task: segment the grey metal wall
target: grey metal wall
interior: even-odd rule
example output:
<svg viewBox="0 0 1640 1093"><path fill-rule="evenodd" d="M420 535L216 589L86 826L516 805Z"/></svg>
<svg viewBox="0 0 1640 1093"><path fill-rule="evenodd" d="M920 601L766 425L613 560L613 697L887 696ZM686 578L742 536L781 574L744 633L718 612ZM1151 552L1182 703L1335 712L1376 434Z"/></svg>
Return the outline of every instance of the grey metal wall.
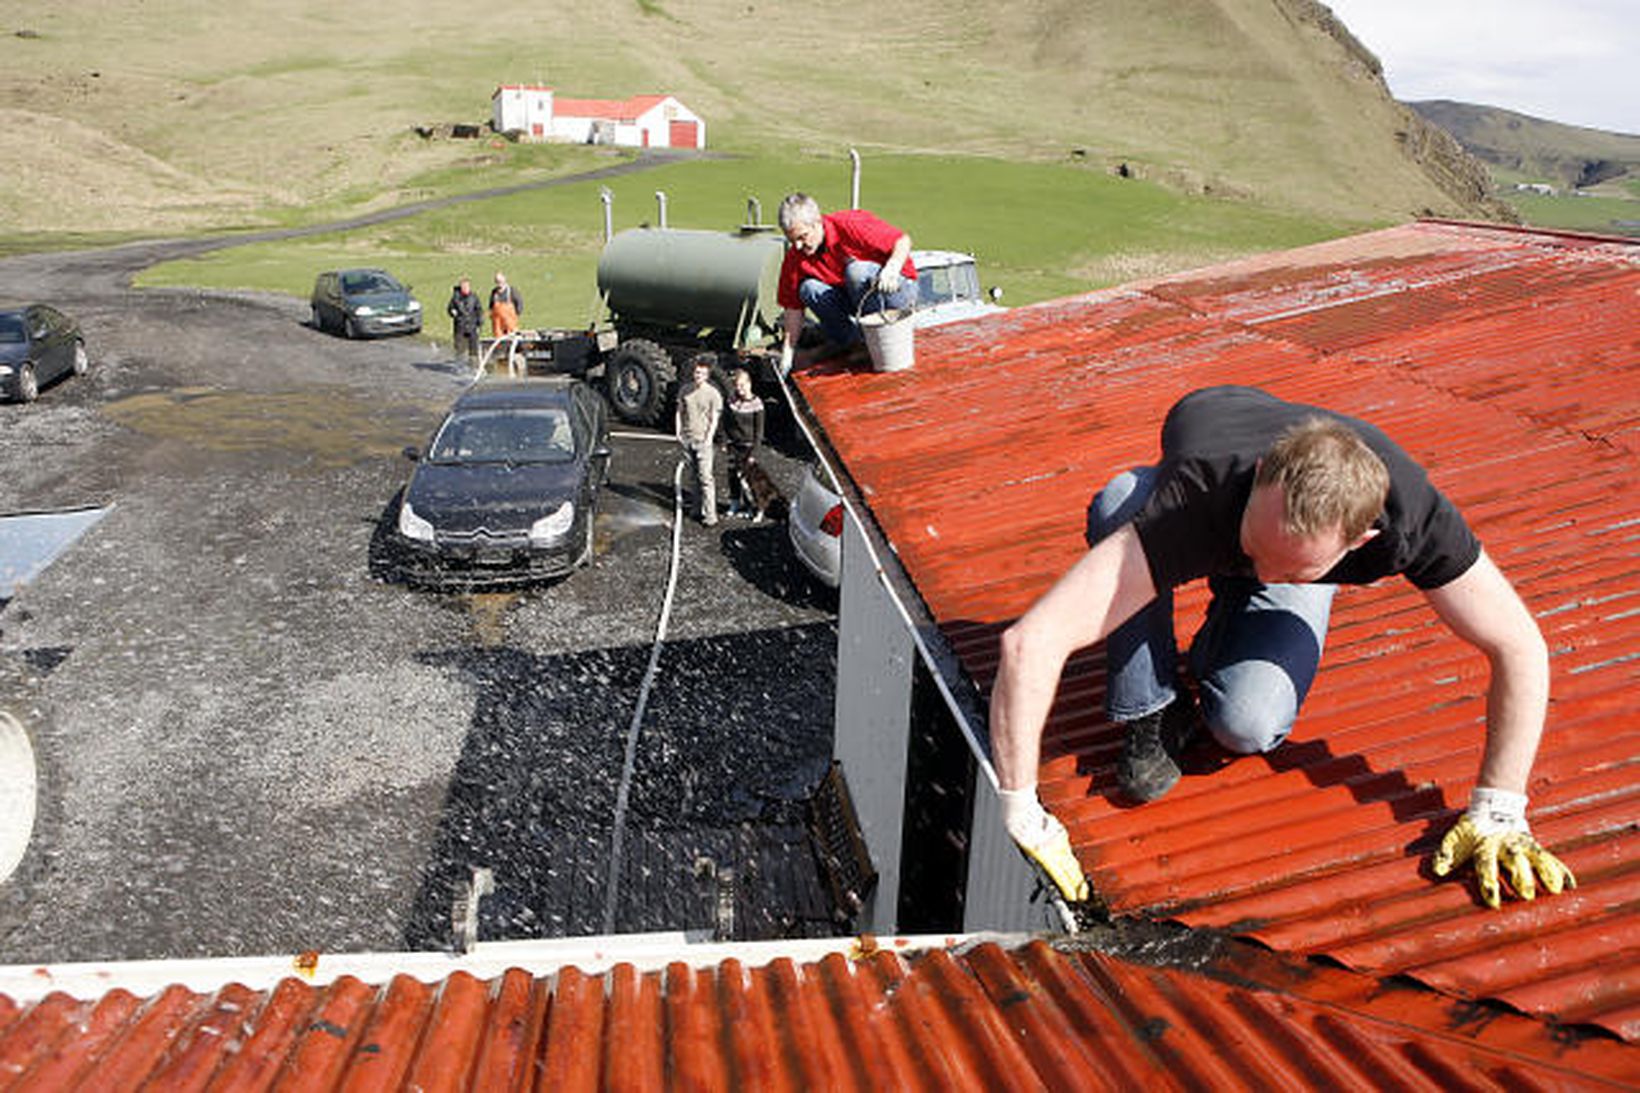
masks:
<svg viewBox="0 0 1640 1093"><path fill-rule="evenodd" d="M899 885L912 670L914 647L908 629L878 578L861 531L852 518L845 520L842 548L834 756L840 762L879 878L875 894L859 917L861 930L894 934Z"/></svg>

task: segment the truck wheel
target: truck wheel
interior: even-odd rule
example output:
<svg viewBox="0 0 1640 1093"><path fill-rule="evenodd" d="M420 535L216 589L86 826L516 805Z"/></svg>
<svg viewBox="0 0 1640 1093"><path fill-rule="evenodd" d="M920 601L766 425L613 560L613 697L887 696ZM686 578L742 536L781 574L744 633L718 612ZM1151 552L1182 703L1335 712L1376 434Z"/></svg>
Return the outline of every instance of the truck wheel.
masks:
<svg viewBox="0 0 1640 1093"><path fill-rule="evenodd" d="M606 390L611 407L619 418L630 424L653 426L662 421L676 378L676 367L663 347L646 340L636 339L621 345L611 356L606 365Z"/></svg>

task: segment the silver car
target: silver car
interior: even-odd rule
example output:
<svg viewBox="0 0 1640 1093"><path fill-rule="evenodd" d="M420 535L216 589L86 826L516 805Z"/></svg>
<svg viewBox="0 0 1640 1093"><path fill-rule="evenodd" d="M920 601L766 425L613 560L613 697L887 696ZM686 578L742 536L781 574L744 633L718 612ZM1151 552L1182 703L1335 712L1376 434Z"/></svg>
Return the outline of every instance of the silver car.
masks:
<svg viewBox="0 0 1640 1093"><path fill-rule="evenodd" d="M826 472L817 464L811 464L806 470L796 496L791 505L787 522L788 535L799 561L822 583L831 588L840 586L841 537L845 516L841 497L827 482Z"/></svg>

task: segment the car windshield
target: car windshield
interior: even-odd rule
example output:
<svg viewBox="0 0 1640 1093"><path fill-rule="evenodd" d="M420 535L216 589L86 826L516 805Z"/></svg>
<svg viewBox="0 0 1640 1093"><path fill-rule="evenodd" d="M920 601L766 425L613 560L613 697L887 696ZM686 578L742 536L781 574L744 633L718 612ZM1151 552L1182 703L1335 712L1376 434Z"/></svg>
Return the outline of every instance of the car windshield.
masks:
<svg viewBox="0 0 1640 1093"><path fill-rule="evenodd" d="M25 331L23 323L20 317L12 315L0 316L0 344L17 344L25 341Z"/></svg>
<svg viewBox="0 0 1640 1093"><path fill-rule="evenodd" d="M926 306L958 300L980 298L980 291L976 266L971 263L959 263L926 270L919 270L919 306Z"/></svg>
<svg viewBox="0 0 1640 1093"><path fill-rule="evenodd" d="M568 413L559 407L524 410L472 410L453 415L438 432L430 450L429 461L440 464L568 462L575 456L575 443Z"/></svg>
<svg viewBox="0 0 1640 1093"><path fill-rule="evenodd" d="M367 272L345 274L342 279L342 286L345 293L358 295L393 292L400 291L400 286L393 278L383 273Z"/></svg>

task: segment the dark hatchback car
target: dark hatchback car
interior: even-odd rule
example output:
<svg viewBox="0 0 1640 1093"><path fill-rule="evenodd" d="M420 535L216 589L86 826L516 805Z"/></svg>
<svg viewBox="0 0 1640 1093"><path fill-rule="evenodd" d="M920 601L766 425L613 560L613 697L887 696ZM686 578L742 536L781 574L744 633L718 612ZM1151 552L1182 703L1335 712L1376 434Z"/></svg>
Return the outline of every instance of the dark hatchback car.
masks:
<svg viewBox="0 0 1640 1093"><path fill-rule="evenodd" d="M339 332L349 338L418 333L422 328L422 307L406 286L384 270L372 268L326 271L317 276L310 301L313 326L320 331Z"/></svg>
<svg viewBox="0 0 1640 1093"><path fill-rule="evenodd" d="M31 402L36 399L42 386L64 375L83 375L90 366L80 328L74 320L51 306L36 304L20 308L0 311L0 391L14 401Z"/></svg>
<svg viewBox="0 0 1640 1093"><path fill-rule="evenodd" d="M586 383L567 377L481 383L458 399L424 451L405 450L418 463L403 493L395 535L399 572L412 583L461 587L501 585L565 575L592 560L595 510L611 457L605 403Z"/></svg>

